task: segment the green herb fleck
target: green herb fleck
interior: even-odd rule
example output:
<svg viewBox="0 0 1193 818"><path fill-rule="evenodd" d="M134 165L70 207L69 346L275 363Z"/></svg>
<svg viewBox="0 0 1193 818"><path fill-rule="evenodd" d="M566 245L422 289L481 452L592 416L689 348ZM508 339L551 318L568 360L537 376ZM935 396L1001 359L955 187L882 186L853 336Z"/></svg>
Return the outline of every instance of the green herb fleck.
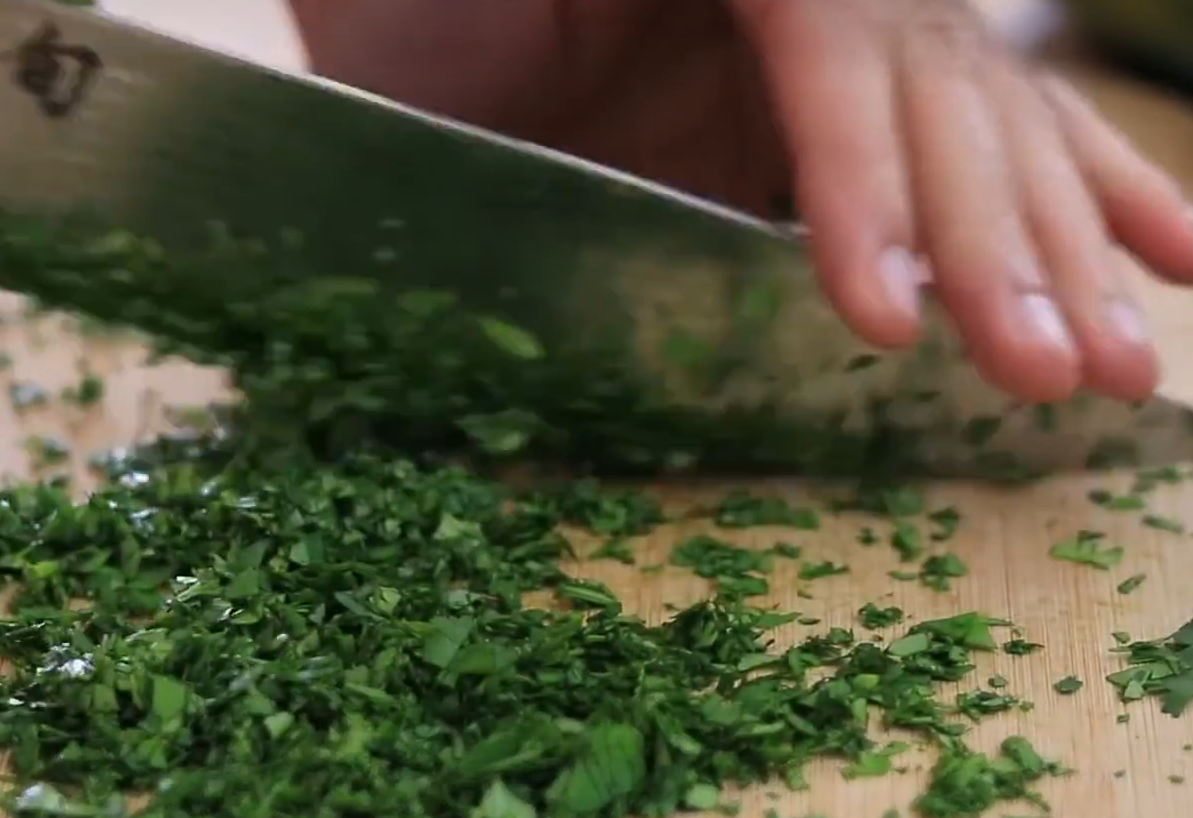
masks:
<svg viewBox="0 0 1193 818"><path fill-rule="evenodd" d="M933 590L943 592L950 590L950 579L964 577L968 572L967 566L956 555L949 553L929 557L922 563L919 575L920 581L927 587Z"/></svg>
<svg viewBox="0 0 1193 818"><path fill-rule="evenodd" d="M1084 682L1080 679L1071 675L1063 678L1054 683L1053 688L1056 692L1062 695L1069 695L1077 692L1084 686Z"/></svg>
<svg viewBox="0 0 1193 818"><path fill-rule="evenodd" d="M1108 570L1119 564L1124 554L1123 548L1117 546L1111 547L1102 547L1105 535L1100 532L1081 530L1074 537L1052 545L1049 554L1056 559L1087 565L1102 570Z"/></svg>
<svg viewBox="0 0 1193 818"><path fill-rule="evenodd" d="M1180 521L1174 518L1156 514L1145 514L1142 519L1143 524L1147 527L1176 534L1184 533L1186 529L1185 525Z"/></svg>
<svg viewBox="0 0 1193 818"><path fill-rule="evenodd" d="M753 551L707 535L696 535L685 540L672 550L669 560L671 565L690 569L698 576L715 581L723 592L737 596L760 595L767 593L768 585L763 575L772 571L773 555L770 551Z"/></svg>
<svg viewBox="0 0 1193 818"><path fill-rule="evenodd" d="M1121 594L1129 594L1141 587L1146 579L1146 574L1138 573L1127 578L1117 585L1117 591Z"/></svg>
<svg viewBox="0 0 1193 818"><path fill-rule="evenodd" d="M805 562L800 567L798 573L799 580L813 580L848 573L848 566L837 564L830 561L823 561L814 563Z"/></svg>
<svg viewBox="0 0 1193 818"><path fill-rule="evenodd" d="M1003 643L1003 650L1005 654L1016 656L1024 656L1032 654L1044 647L1042 644L1025 640L1021 638L1015 638Z"/></svg>
<svg viewBox="0 0 1193 818"><path fill-rule="evenodd" d="M922 554L924 549L920 532L913 524L905 520L897 520L891 538L891 546L897 553L901 561L908 562L918 559Z"/></svg>
<svg viewBox="0 0 1193 818"><path fill-rule="evenodd" d="M1104 490L1092 490L1088 495L1090 501L1106 509L1117 511L1136 511L1143 510L1146 506L1144 498L1138 494L1117 495Z"/></svg>
<svg viewBox="0 0 1193 818"><path fill-rule="evenodd" d="M818 514L810 509L793 507L786 500L776 497L758 497L742 492L736 492L724 498L713 512L715 523L724 528L745 528L763 526L787 526L803 530L818 530L820 525Z"/></svg>
<svg viewBox="0 0 1193 818"><path fill-rule="evenodd" d="M84 370L78 384L67 387L63 390L61 396L63 400L81 407L89 407L97 404L104 398L105 388L103 379L89 371Z"/></svg>

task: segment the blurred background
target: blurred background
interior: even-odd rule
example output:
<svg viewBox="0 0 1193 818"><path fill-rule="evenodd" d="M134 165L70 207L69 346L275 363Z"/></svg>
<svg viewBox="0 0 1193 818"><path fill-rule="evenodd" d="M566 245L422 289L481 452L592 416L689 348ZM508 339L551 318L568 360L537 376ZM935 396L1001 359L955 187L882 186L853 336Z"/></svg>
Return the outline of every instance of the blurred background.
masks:
<svg viewBox="0 0 1193 818"><path fill-rule="evenodd" d="M1025 50L1041 50L1062 61L1096 59L1148 81L1193 95L1193 0L972 0L1013 43ZM160 0L98 0L103 8L151 27L280 68L298 70L304 66L304 52L285 0L204 0L200 2L164 2Z"/></svg>

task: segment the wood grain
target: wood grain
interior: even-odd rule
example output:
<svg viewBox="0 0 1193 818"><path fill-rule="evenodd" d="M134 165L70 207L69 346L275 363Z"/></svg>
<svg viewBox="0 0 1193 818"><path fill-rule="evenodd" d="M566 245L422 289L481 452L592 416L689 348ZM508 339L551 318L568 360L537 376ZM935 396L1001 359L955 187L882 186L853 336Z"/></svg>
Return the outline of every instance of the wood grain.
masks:
<svg viewBox="0 0 1193 818"><path fill-rule="evenodd" d="M1193 720L1164 717L1151 702L1133 706L1128 724L1115 723L1121 708L1103 677L1120 666L1110 652L1112 631L1127 631L1141 638L1164 636L1193 615L1193 536L1146 529L1136 514L1098 509L1084 497L1091 486L1114 488L1114 479L1062 479L1014 493L964 485L927 487L935 504L953 504L964 512L963 526L948 547L968 564L972 573L944 594L886 576L898 563L886 546L863 548L855 539L863 521L847 516L826 519L824 530L811 534L754 528L735 539L765 547L781 537L802 545L807 558L849 563L850 574L805 583L796 580L794 565L776 568L774 603L824 620L815 627L792 626L780 636L792 640L832 625L852 627L856 610L868 600L901 606L919 620L976 609L1011 619L1046 649L1032 657L989 656L963 687L976 687L996 672L1010 680L1009 691L1037 704L1034 712L987 720L974 731L975 746L993 749L1001 735L1022 734L1078 772L1043 787L1060 816L1138 816L1177 818L1187 815L1193 785L1175 784L1169 777L1193 775ZM84 410L56 400L18 414L0 399L0 472L13 479L29 475L29 461L22 444L27 435L49 435L74 444L69 471L85 486L85 457L94 450L131 443L163 427L162 405L199 403L224 394L223 375L176 362L147 368L140 348L130 340L88 338L59 318L27 318L15 296L0 298L0 346L14 361L0 376L0 389L31 379L54 393L77 381L80 362L106 377L109 395L102 405ZM1188 105L1086 66L1066 68L1146 150L1193 187L1193 112ZM742 794L742 815L757 818L773 807L781 817L877 818L893 806L902 810L923 786L930 755L916 755L908 774L846 783L832 764L817 766L810 791L771 799L765 789ZM1150 313L1169 369L1168 389L1193 399L1193 367L1181 353L1193 343L1192 295L1175 293L1131 272ZM651 576L625 566L592 562L584 571L607 582L624 597L627 607L655 620L665 615L665 604L691 602L708 589L678 569ZM1082 528L1103 530L1128 553L1120 568L1106 572L1050 559L1048 546ZM691 523L664 530L639 543L641 565L663 561L672 545L693 529ZM1157 492L1153 510L1193 522L1193 489L1176 487ZM737 486L652 487L680 508L717 497ZM1070 673L1086 680L1085 688L1071 697L1055 694L1051 684ZM797 498L813 489L786 482L747 487ZM1144 587L1128 597L1115 592L1116 583L1136 572L1148 574Z"/></svg>

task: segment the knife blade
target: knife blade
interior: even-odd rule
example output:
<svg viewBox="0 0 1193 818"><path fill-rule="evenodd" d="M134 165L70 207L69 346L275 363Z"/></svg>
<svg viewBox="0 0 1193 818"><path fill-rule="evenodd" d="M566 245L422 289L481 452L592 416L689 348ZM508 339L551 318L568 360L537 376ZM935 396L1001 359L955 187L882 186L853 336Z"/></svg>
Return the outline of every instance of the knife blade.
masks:
<svg viewBox="0 0 1193 818"><path fill-rule="evenodd" d="M882 354L860 343L825 304L817 289L803 235L618 172L315 78L271 70L90 11L57 7L42 0L0 0L4 79L0 85L0 284L110 319L129 319L185 341L214 320L247 324L202 336L206 344L258 343L271 332L267 309L228 311L228 305L273 304L279 292L336 293L358 288L347 322L383 334L404 294L433 288L534 338L557 368L599 360L635 386L632 403L649 407L649 425L667 428L667 456L652 461L639 429L610 441L609 459L675 468L741 466L825 475L857 475L884 461L900 472L950 477L1010 477L1111 465L1168 463L1193 457L1193 426L1187 406L1162 398L1133 407L1085 394L1055 407L1022 406L983 384L961 356L944 320L933 311L922 345L908 353ZM171 263L114 264L111 235L150 237ZM231 240L270 260L247 274L243 265L211 263ZM50 242L72 249L72 269L38 259ZM86 214L88 229L120 231L78 246L74 214ZM504 386L485 396L495 410Z"/></svg>

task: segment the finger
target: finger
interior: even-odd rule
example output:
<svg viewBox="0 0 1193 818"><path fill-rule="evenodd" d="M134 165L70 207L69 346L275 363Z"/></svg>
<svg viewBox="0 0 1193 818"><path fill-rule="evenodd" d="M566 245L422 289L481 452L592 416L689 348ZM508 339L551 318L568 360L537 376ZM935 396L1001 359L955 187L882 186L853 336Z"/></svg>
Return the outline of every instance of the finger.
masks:
<svg viewBox="0 0 1193 818"><path fill-rule="evenodd" d="M1114 246L1104 226L1102 214L1069 152L1054 111L1025 72L1011 60L993 58L986 71L986 85L998 113L1028 230L1044 265L1050 287L1080 349L1084 384L1114 397L1132 400L1146 398L1154 391L1159 377L1157 359L1147 337L1144 317L1127 292L1114 257Z"/></svg>
<svg viewBox="0 0 1193 818"><path fill-rule="evenodd" d="M1011 168L997 118L983 88L980 75L990 48L980 24L962 5L945 0L918 0L917 12L898 24L895 36L917 211L923 241L933 266L936 287L978 369L991 382L1027 400L1049 402L1066 398L1079 383L1079 355L1062 313L1050 291L1020 209Z"/></svg>
<svg viewBox="0 0 1193 818"><path fill-rule="evenodd" d="M892 96L892 76L881 28L858 11L862 4L843 2L737 0L734 6L762 60L786 145L798 168L796 184L798 209L810 230L817 273L827 297L853 329L866 340L881 347L906 346L916 339L918 330L920 270L912 252L914 231L906 171Z"/></svg>
<svg viewBox="0 0 1193 818"><path fill-rule="evenodd" d="M1072 152L1104 214L1111 232L1119 242L1159 275L1179 284L1193 284L1193 216L1177 183L1166 173L1138 153L1127 138L1100 116L1090 103L1068 84L1051 76L1043 86L1058 115Z"/></svg>

